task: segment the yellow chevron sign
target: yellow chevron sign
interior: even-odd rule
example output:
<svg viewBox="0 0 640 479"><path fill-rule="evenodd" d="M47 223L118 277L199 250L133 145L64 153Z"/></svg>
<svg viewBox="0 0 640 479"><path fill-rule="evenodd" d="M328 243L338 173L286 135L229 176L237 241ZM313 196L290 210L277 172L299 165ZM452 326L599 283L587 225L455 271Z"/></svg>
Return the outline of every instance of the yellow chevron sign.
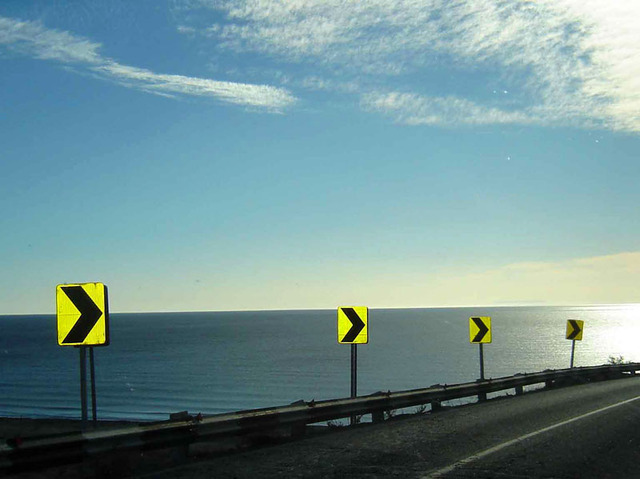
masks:
<svg viewBox="0 0 640 479"><path fill-rule="evenodd" d="M364 344L368 343L368 307L338 307L338 343L345 344Z"/></svg>
<svg viewBox="0 0 640 479"><path fill-rule="evenodd" d="M584 321L582 320L568 320L567 322L566 335L566 339L571 340L577 340L581 341L583 337Z"/></svg>
<svg viewBox="0 0 640 479"><path fill-rule="evenodd" d="M101 283L85 283L83 284L62 284L57 286L56 291L57 325L57 338L59 346L105 346L109 344L109 331L108 308L107 287Z"/></svg>
<svg viewBox="0 0 640 479"><path fill-rule="evenodd" d="M469 320L470 343L492 343L491 321L491 317L471 317Z"/></svg>

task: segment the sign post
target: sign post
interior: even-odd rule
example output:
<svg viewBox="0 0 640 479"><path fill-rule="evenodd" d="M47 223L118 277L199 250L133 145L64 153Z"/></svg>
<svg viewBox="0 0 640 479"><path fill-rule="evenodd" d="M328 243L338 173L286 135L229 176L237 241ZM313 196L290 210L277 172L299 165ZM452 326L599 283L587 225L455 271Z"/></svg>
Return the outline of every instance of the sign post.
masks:
<svg viewBox="0 0 640 479"><path fill-rule="evenodd" d="M82 427L85 428L86 427L88 414L87 409L87 395L86 372L86 348L82 346L78 346L79 351L80 363L80 385L81 407L81 411Z"/></svg>
<svg viewBox="0 0 640 479"><path fill-rule="evenodd" d="M357 397L357 344L351 344L351 398Z"/></svg>
<svg viewBox="0 0 640 479"><path fill-rule="evenodd" d="M491 317L471 317L469 320L469 337L470 343L474 344L475 343L479 345L480 381L485 381L484 357L483 343L491 343L492 339L491 326ZM486 393L480 393L478 396L479 401L483 401L486 400Z"/></svg>
<svg viewBox="0 0 640 479"><path fill-rule="evenodd" d="M566 335L566 339L570 340L572 341L572 345L570 363L570 369L574 368L574 363L575 349L576 341L581 341L583 336L584 322L583 320L567 320Z"/></svg>
<svg viewBox="0 0 640 479"><path fill-rule="evenodd" d="M97 418L94 353L93 346L107 346L109 342L109 320L107 287L101 283L84 283L82 284L66 284L58 285L56 289L57 329L57 338L59 346L71 346L79 348L80 364L80 390L82 427L86 428L88 418L86 372L86 351L89 347L90 374L92 401L92 420L95 425Z"/></svg>
<svg viewBox="0 0 640 479"><path fill-rule="evenodd" d="M93 346L89 346L89 354L90 371L91 387L92 409L92 422L95 427L97 424L97 401L96 394L95 373L94 350Z"/></svg>
<svg viewBox="0 0 640 479"><path fill-rule="evenodd" d="M368 307L338 307L338 314L337 328L338 336L338 344L351 344L351 398L357 397L357 345L368 343ZM350 417L350 425L355 425L356 421L355 415Z"/></svg>

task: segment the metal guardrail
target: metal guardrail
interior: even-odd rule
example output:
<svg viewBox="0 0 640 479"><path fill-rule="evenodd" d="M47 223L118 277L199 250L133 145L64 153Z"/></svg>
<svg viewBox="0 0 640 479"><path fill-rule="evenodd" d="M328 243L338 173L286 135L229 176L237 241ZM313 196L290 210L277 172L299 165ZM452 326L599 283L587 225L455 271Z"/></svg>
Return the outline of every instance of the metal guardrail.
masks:
<svg viewBox="0 0 640 479"><path fill-rule="evenodd" d="M582 382L615 378L640 371L640 363L619 364L546 371L453 385L435 385L428 388L394 392L382 392L355 398L305 402L299 401L288 406L249 410L180 421L175 421L104 430L97 430L52 437L24 439L18 444L0 445L0 470L16 471L31 468L45 467L51 464L79 462L88 457L113 452L136 449L150 449L188 444L228 436L240 436L255 433L263 433L287 427L297 430L303 429L305 425L360 415L371 414L374 422L381 421L387 411L431 403L432 410L438 409L443 401L475 396L482 398L489 393L515 388L516 394L522 394L525 386L544 383L548 388L561 381L570 382L575 381Z"/></svg>

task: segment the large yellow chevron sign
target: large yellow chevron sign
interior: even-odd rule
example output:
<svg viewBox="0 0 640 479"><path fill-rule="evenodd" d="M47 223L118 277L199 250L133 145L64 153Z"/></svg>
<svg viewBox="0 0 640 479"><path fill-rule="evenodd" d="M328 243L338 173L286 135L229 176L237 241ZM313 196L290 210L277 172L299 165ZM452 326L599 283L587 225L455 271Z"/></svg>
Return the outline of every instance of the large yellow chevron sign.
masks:
<svg viewBox="0 0 640 479"><path fill-rule="evenodd" d="M572 340L576 340L580 341L583 339L584 321L582 320L567 320L566 339Z"/></svg>
<svg viewBox="0 0 640 479"><path fill-rule="evenodd" d="M57 286L56 291L57 326L57 341L60 346L105 346L109 344L109 327L107 287L101 283L85 283L81 284L62 284Z"/></svg>
<svg viewBox="0 0 640 479"><path fill-rule="evenodd" d="M338 343L345 344L364 344L368 343L368 307L357 307L338 307L338 322L337 326L338 334Z"/></svg>
<svg viewBox="0 0 640 479"><path fill-rule="evenodd" d="M479 343L479 344L492 342L491 324L491 317L471 317L469 321L470 343Z"/></svg>

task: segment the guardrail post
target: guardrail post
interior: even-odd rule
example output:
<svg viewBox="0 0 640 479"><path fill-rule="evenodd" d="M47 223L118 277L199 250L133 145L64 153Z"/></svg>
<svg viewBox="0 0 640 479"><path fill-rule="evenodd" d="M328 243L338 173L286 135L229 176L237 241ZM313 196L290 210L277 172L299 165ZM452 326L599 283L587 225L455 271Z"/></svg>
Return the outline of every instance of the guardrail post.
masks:
<svg viewBox="0 0 640 479"><path fill-rule="evenodd" d="M519 396L524 394L524 387L522 386L516 386L515 389L515 394Z"/></svg>
<svg viewBox="0 0 640 479"><path fill-rule="evenodd" d="M372 421L373 423L377 423L384 422L384 411L380 410L376 410L378 411L372 411L371 415L372 417Z"/></svg>
<svg viewBox="0 0 640 479"><path fill-rule="evenodd" d="M432 400L430 404L431 404L431 411L433 412L437 412L441 410L442 409L442 405L440 400Z"/></svg>

